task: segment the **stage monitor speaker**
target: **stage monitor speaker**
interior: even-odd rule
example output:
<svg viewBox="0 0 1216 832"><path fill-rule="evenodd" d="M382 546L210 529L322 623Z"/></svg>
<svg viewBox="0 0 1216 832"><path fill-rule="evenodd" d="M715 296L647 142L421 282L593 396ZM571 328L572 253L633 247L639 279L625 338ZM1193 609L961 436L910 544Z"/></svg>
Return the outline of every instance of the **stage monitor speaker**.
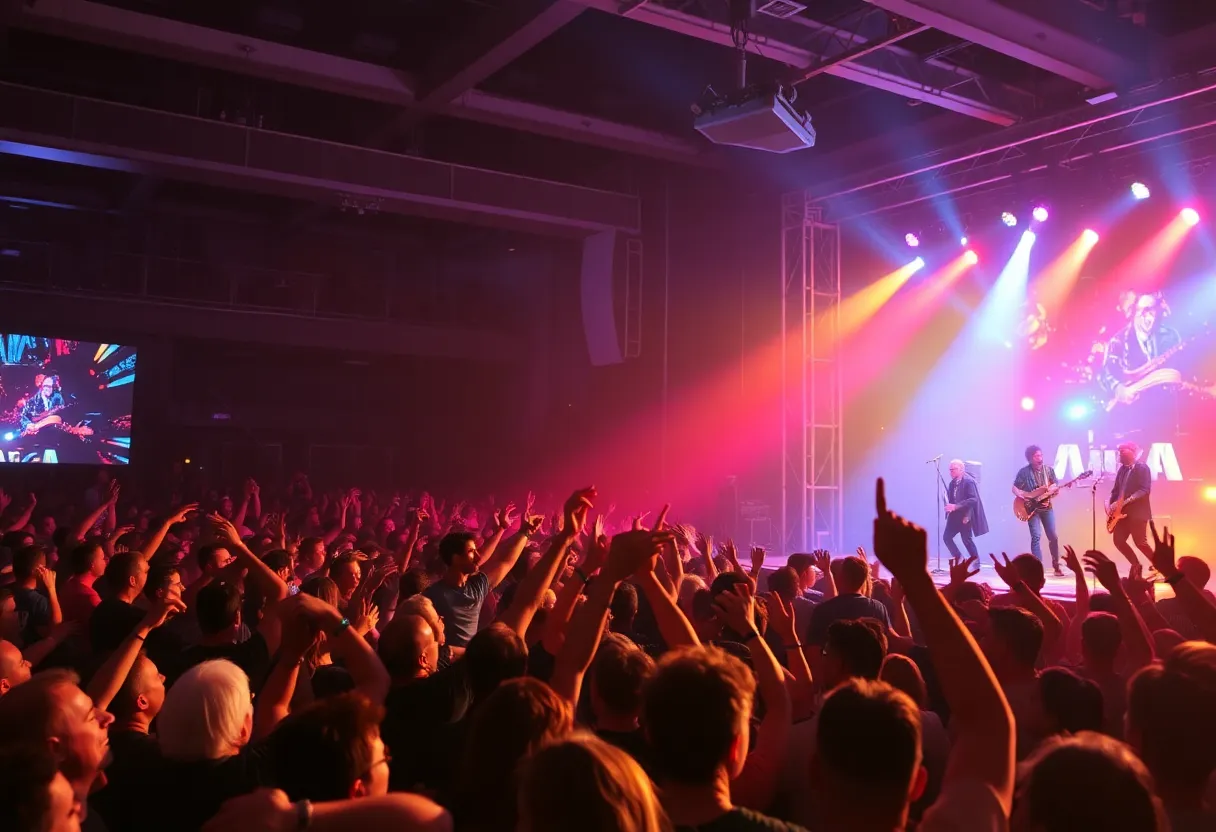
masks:
<svg viewBox="0 0 1216 832"><path fill-rule="evenodd" d="M982 462L971 460L966 460L964 463L966 472L974 477L977 483L977 485L982 483Z"/></svg>
<svg viewBox="0 0 1216 832"><path fill-rule="evenodd" d="M585 238L582 249L581 282L581 304L584 333L592 366L603 366L623 363L623 355L615 316L614 265L617 235L614 230L607 230Z"/></svg>

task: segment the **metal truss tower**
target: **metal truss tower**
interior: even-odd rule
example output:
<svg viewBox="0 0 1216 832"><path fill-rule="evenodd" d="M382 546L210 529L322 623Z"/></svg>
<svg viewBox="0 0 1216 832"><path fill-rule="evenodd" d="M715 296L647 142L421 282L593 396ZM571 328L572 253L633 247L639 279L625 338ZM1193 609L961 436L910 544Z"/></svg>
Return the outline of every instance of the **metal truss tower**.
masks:
<svg viewBox="0 0 1216 832"><path fill-rule="evenodd" d="M785 554L823 549L836 553L843 551L843 459L842 366L838 335L841 297L840 239L839 226L823 222L821 209L813 204L811 194L801 190L782 197L782 487L781 524Z"/></svg>

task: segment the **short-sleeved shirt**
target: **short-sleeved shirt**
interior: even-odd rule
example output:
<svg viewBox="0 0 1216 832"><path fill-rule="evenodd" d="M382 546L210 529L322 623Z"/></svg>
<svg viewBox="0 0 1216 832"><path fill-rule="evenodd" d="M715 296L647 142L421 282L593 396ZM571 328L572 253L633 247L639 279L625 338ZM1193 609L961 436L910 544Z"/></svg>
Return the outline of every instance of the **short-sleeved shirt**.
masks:
<svg viewBox="0 0 1216 832"><path fill-rule="evenodd" d="M470 576L462 587L457 588L441 580L431 585L421 594L431 600L438 613L443 617L447 643L455 647L466 647L477 631L480 610L491 589L488 576L480 571Z"/></svg>
<svg viewBox="0 0 1216 832"><path fill-rule="evenodd" d="M1014 482L1015 487L1024 492L1030 492L1045 485L1055 484L1059 481L1052 467L1044 465L1036 472L1030 464L1019 470ZM1041 510L1049 510L1051 506L1051 499L1040 500Z"/></svg>
<svg viewBox="0 0 1216 832"><path fill-rule="evenodd" d="M93 611L101 602L101 598L93 586L81 583L75 576L65 582L59 596L64 621L86 624L91 617Z"/></svg>
<svg viewBox="0 0 1216 832"><path fill-rule="evenodd" d="M847 594L834 597L817 604L811 612L807 639L810 644L820 646L826 643L828 629L834 621L870 618L879 621L886 629L890 629L891 624L888 610L883 604L869 597L859 594Z"/></svg>
<svg viewBox="0 0 1216 832"><path fill-rule="evenodd" d="M16 587L13 591L19 626L24 644L27 647L46 635L42 631L49 627L52 622L48 597L38 590Z"/></svg>

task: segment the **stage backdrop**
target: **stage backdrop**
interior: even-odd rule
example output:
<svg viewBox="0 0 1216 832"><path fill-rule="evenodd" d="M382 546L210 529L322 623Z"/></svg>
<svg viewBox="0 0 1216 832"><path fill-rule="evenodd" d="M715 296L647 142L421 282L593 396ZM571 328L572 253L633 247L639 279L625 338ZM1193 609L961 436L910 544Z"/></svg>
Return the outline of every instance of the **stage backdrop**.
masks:
<svg viewBox="0 0 1216 832"><path fill-rule="evenodd" d="M20 334L0 335L0 460L4 463L47 463L126 464L130 462L133 390L136 373L136 351L130 347Z"/></svg>
<svg viewBox="0 0 1216 832"><path fill-rule="evenodd" d="M1010 488L1028 445L1040 445L1062 481L1092 470L1093 476L1054 501L1062 543L1116 553L1104 528L1103 500L1111 496L1117 445L1134 441L1154 474L1152 501L1155 516L1177 533L1179 553L1213 558L1201 543L1216 531L1216 444L1210 428L1216 424L1216 339L1209 324L1216 309L1216 279L1211 238L1205 227L1169 231L1178 208L1129 209L1101 230L1101 238L1075 273L1061 266L1085 226L1074 222L1042 225L1020 276L1008 267L1024 228L991 232L977 241L982 261L915 326L915 334L889 351L879 368L855 368L866 382L846 390L847 532L861 542L869 539L874 476L886 476L893 506L936 532L937 472L929 460L941 454L942 474L952 457L982 463L981 490L993 532L978 542L982 552L1028 552L1026 525L1013 518ZM935 275L934 257L941 261L951 253L928 253L929 264L858 337L873 342L889 337L883 314L899 314L901 300Z"/></svg>

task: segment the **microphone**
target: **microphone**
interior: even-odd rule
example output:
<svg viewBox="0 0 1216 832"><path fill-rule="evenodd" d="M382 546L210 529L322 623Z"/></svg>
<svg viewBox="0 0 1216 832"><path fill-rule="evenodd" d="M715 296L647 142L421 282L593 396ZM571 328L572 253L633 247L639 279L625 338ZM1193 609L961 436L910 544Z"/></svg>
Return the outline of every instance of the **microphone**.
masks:
<svg viewBox="0 0 1216 832"><path fill-rule="evenodd" d="M943 458L944 454L940 454L932 459L926 461L926 464L932 464L938 461Z"/></svg>

